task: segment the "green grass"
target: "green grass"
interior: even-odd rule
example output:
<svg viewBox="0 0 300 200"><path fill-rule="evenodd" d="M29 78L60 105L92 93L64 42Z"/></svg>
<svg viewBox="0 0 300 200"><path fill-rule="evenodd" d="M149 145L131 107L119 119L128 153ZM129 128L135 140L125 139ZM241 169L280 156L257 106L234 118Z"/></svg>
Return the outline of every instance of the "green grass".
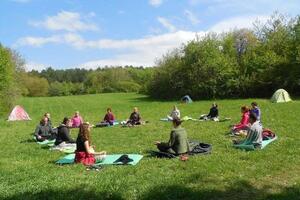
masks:
<svg viewBox="0 0 300 200"><path fill-rule="evenodd" d="M220 123L187 121L183 125L187 131L189 138L203 141L213 145L213 151L211 155L190 157L186 163L176 159L159 159L147 157L146 151L155 149L153 141L158 140L167 141L172 124L159 121L160 117L165 117L176 102L163 102L152 100L143 95L129 94L104 94L95 95L43 98L22 98L19 102L31 116L32 121L26 122L6 122L3 118L0 123L0 147L1 151L0 168L0 199L168 199L296 199L300 199L300 130L299 125L300 101L282 104L273 104L263 99L257 99L262 111L262 118L264 126L270 128L278 134L279 139L261 151L245 152L232 148L231 139L227 134L229 125L240 120L239 107L244 104L249 105L253 99L233 100L218 100L221 115L225 117L231 117L232 121ZM134 128L124 128L116 127L92 129L92 141L96 146L96 150L105 150L110 153L140 153L146 155L137 166L107 166L101 172L91 171L86 171L83 165L58 166L53 163L64 154L47 150L37 144L27 141L43 113L51 112L53 124L57 125L66 116L71 116L76 110L80 111L85 120L94 123L102 119L107 107L111 107L119 120L127 118L134 106L139 107L142 117L151 122L145 126ZM212 101L198 101L191 104L179 104L182 116L188 115L196 118L200 114L208 112ZM72 136L76 138L77 130L72 130Z"/></svg>

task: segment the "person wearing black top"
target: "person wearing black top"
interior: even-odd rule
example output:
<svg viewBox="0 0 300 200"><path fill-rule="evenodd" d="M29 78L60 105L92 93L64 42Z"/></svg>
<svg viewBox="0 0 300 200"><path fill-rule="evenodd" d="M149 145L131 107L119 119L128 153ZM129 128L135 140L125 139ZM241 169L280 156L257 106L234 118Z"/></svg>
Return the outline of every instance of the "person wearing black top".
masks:
<svg viewBox="0 0 300 200"><path fill-rule="evenodd" d="M58 127L57 137L55 143L55 145L59 145L64 142L64 143L68 144L69 143L76 143L75 140L73 140L70 136L70 131L69 129L71 121L69 118L65 117L63 120L62 124Z"/></svg>
<svg viewBox="0 0 300 200"><path fill-rule="evenodd" d="M200 120L212 120L217 121L218 117L219 117L218 106L216 103L213 103L211 109L210 107L210 111L208 115L201 115Z"/></svg>
<svg viewBox="0 0 300 200"><path fill-rule="evenodd" d="M141 119L140 115L138 111L138 108L136 107L134 107L133 113L131 113L130 117L126 124L128 125L132 125L132 126L136 125L140 125L141 123Z"/></svg>

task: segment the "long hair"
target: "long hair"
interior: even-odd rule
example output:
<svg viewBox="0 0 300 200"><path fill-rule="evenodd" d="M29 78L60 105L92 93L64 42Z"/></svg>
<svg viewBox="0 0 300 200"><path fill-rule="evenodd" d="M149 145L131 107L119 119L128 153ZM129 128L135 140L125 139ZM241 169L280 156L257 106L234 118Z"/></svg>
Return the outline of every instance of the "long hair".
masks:
<svg viewBox="0 0 300 200"><path fill-rule="evenodd" d="M46 122L46 119L45 118L49 119L46 117L42 117L42 119L40 121L40 125L45 126Z"/></svg>
<svg viewBox="0 0 300 200"><path fill-rule="evenodd" d="M249 110L250 109L246 106L242 106L241 109L243 112L248 112Z"/></svg>
<svg viewBox="0 0 300 200"><path fill-rule="evenodd" d="M79 128L79 134L83 139L88 141L90 146L91 143L90 140L90 133L89 126L91 126L87 123L82 123Z"/></svg>

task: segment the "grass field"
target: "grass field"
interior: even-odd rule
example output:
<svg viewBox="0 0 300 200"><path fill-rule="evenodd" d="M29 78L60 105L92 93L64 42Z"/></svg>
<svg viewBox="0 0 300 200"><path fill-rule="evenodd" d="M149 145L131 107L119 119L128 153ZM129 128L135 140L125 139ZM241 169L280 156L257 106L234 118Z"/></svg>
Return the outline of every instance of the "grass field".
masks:
<svg viewBox="0 0 300 200"><path fill-rule="evenodd" d="M188 161L184 162L177 159L160 159L147 157L146 150L154 150L153 141L158 140L167 141L172 124L159 121L160 117L165 117L176 102L167 102L153 101L145 96L134 94L103 94L95 95L43 98L22 98L19 102L31 116L32 121L26 122L6 122L3 118L0 123L0 147L1 151L0 168L0 199L136 199L152 200L157 199L269 199L300 199L300 130L299 125L300 101L282 104L273 104L263 99L256 99L262 109L262 119L264 126L272 129L280 138L262 151L246 152L232 148L231 138L227 134L229 125L240 120L239 107L244 104L249 105L253 99L233 100L218 100L221 116L233 118L228 122L219 123L211 122L198 122L188 121L183 124L187 131L189 138L203 141L213 145L213 151L211 155L190 157ZM103 118L106 108L111 107L119 120L127 118L134 106L139 107L142 117L151 122L145 126L134 128L127 128L113 127L92 129L92 141L96 146L96 150L105 150L110 153L141 153L145 156L137 166L107 166L101 171L87 171L83 165L70 165L60 166L53 164L63 153L50 151L28 140L43 113L51 112L53 124L57 126L64 116L71 116L76 110L80 111L85 120L94 123ZM198 101L191 104L182 104L178 106L183 116L188 115L196 118L200 114L208 112L212 101ZM72 136L76 138L78 130L72 130Z"/></svg>

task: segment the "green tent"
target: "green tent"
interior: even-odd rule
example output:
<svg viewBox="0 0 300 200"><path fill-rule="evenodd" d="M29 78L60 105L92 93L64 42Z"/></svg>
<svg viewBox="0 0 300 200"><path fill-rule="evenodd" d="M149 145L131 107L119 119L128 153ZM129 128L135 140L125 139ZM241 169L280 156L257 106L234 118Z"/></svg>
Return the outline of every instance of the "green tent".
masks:
<svg viewBox="0 0 300 200"><path fill-rule="evenodd" d="M290 97L290 96L286 90L282 89L278 89L273 95L271 99L272 102L275 103L287 102L292 101Z"/></svg>

